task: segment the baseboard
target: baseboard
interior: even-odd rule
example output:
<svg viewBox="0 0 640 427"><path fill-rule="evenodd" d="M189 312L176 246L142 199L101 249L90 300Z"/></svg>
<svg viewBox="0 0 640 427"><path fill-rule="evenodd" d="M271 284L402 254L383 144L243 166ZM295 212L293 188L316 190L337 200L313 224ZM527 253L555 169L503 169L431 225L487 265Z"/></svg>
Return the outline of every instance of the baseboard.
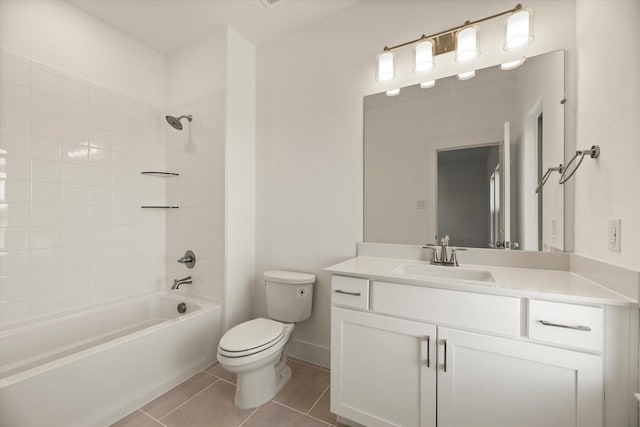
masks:
<svg viewBox="0 0 640 427"><path fill-rule="evenodd" d="M293 338L288 352L291 356L323 367L330 368L330 347L324 346Z"/></svg>

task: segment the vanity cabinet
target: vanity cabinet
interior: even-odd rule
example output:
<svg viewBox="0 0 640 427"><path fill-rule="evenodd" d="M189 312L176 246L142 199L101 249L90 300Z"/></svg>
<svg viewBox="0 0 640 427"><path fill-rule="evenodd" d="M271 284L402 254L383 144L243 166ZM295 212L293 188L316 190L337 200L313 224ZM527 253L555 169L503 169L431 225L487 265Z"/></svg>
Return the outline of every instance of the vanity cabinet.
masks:
<svg viewBox="0 0 640 427"><path fill-rule="evenodd" d="M436 427L436 327L429 324L381 316L352 310L332 307L332 346L331 395L333 412L367 426L409 426Z"/></svg>
<svg viewBox="0 0 640 427"><path fill-rule="evenodd" d="M527 308L529 301L521 298L482 294L334 276L333 283L331 346L331 410L340 416L365 426L450 427L537 427L556 426L603 427L603 357L592 350L602 336L582 341L587 351L548 345L530 340L527 334L532 319ZM597 326L597 312L589 311L593 307L576 306L580 314ZM543 312L544 304L533 312ZM552 342L555 337L541 336Z"/></svg>
<svg viewBox="0 0 640 427"><path fill-rule="evenodd" d="M544 427L549 426L602 426L602 360L600 356L569 350L549 347L520 340L509 339L438 326L439 358L437 387L438 415L438 426Z"/></svg>

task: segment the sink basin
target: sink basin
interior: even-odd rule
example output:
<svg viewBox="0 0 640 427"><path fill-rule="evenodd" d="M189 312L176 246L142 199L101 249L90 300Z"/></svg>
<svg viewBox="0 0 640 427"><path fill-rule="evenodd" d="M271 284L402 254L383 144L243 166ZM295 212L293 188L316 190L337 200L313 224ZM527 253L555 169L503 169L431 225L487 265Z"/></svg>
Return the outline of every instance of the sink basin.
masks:
<svg viewBox="0 0 640 427"><path fill-rule="evenodd" d="M421 276L425 278L435 278L454 279L489 282L495 282L495 280L489 271L469 269L458 267L441 266L424 264L401 264L393 270L394 273L412 276Z"/></svg>

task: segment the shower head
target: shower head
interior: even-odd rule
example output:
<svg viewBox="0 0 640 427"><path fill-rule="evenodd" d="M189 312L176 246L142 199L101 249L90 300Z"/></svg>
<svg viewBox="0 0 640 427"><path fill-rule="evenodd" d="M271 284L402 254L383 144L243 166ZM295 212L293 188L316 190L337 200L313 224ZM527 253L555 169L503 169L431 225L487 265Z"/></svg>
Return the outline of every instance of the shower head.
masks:
<svg viewBox="0 0 640 427"><path fill-rule="evenodd" d="M183 115L177 118L173 116L167 115L166 118L167 122L174 128L178 130L182 130L183 128L181 121L181 119L185 118L190 122L192 121L193 117L192 115Z"/></svg>

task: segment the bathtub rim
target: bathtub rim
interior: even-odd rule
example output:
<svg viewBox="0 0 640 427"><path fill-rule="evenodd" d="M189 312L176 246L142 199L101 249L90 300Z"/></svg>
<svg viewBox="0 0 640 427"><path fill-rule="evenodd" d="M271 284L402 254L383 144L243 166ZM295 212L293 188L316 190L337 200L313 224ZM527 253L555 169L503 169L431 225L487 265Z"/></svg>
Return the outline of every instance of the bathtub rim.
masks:
<svg viewBox="0 0 640 427"><path fill-rule="evenodd" d="M166 297L174 299L178 302L190 302L199 306L198 310L172 318L151 326L125 335L42 364L0 379L0 389L22 381L51 369L71 363L77 360L135 339L143 335L155 332L169 327L175 323L206 315L210 312L216 310L221 310L222 302L215 298L194 294L171 293L166 290L153 291L103 302L35 318L4 325L0 330L1 337L35 327L42 323L53 320L73 318L86 312L109 306L118 306L152 297Z"/></svg>

